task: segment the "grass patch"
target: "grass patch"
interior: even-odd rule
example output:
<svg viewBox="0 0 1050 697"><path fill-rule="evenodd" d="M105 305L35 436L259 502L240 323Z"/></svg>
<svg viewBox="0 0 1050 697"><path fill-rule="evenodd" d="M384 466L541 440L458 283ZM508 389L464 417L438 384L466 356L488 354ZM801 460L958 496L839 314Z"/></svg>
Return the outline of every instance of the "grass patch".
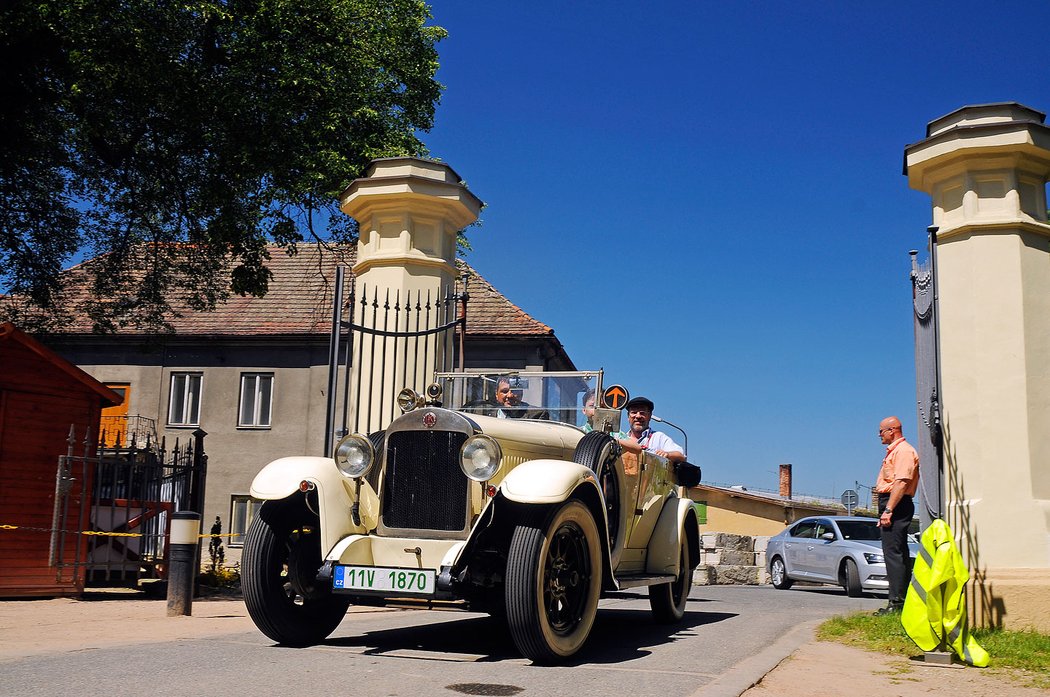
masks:
<svg viewBox="0 0 1050 697"><path fill-rule="evenodd" d="M1050 636L1031 631L1025 632L982 629L975 629L972 634L991 656L990 672L1004 675L1028 687L1050 689ZM918 655L922 652L907 635L900 623L899 616L873 616L869 614L859 613L830 619L818 627L817 638L824 641L832 641L889 655L908 657Z"/></svg>

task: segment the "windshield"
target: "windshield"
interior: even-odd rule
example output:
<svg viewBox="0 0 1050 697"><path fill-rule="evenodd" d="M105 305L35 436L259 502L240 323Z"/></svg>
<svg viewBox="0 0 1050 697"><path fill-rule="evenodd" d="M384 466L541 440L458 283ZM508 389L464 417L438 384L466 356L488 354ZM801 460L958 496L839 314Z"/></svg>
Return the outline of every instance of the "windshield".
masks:
<svg viewBox="0 0 1050 697"><path fill-rule="evenodd" d="M460 373L438 373L437 378L443 389L443 406L465 412L507 418L547 419L587 429L593 413L585 407L593 406L596 392L601 389L602 372L575 372L511 372L470 374Z"/></svg>
<svg viewBox="0 0 1050 697"><path fill-rule="evenodd" d="M876 541L881 539L881 533L876 520L872 519L871 521L838 521L838 527L844 539L849 540Z"/></svg>

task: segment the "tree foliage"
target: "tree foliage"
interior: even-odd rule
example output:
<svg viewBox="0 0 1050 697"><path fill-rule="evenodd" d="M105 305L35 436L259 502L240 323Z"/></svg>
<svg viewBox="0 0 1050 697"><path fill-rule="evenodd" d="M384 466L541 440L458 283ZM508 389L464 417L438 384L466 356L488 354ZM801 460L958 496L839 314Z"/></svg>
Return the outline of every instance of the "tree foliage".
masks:
<svg viewBox="0 0 1050 697"><path fill-rule="evenodd" d="M427 5L415 0L71 0L60 2L11 0L0 5L0 170L0 280L4 289L55 315L62 305L61 269L79 252L91 255L96 325L111 329L122 326L161 327L172 297L203 310L233 293L262 295L267 290L266 243L272 240L290 249L303 239L344 242L356 237L355 222L338 212L336 195L376 157L426 154L417 132L430 130L440 93L436 45L445 35L443 28L425 25L430 17Z"/></svg>

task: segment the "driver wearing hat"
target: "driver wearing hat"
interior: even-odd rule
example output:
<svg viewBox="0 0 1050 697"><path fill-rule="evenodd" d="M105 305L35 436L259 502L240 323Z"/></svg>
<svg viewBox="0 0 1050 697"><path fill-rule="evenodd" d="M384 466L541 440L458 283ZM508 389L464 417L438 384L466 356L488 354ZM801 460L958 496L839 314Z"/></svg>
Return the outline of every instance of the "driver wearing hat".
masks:
<svg viewBox="0 0 1050 697"><path fill-rule="evenodd" d="M668 436L661 432L653 430L650 426L654 404L651 400L645 397L638 396L630 399L624 408L627 413L630 430L626 439L619 441L629 450L645 450L664 457L673 462L683 462L687 460L684 450Z"/></svg>

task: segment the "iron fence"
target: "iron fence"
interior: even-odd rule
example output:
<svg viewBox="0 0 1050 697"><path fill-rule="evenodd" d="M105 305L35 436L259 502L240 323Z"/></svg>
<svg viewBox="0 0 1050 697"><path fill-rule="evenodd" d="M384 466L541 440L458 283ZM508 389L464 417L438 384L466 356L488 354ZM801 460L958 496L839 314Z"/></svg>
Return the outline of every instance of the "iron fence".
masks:
<svg viewBox="0 0 1050 697"><path fill-rule="evenodd" d="M385 427L397 414L396 394L408 386L421 394L437 373L452 370L454 361L462 369L468 295L465 284L436 291L400 292L351 285L348 302L343 303L344 267L337 267L329 357L328 397L324 454L331 456L334 442L348 432L370 433Z"/></svg>
<svg viewBox="0 0 1050 697"><path fill-rule="evenodd" d="M50 563L57 570L84 568L87 581L109 581L160 575L168 558L167 539L171 513L187 510L201 512L203 503L207 460L203 447L205 432L198 429L185 441L176 440L169 449L165 439L139 441L130 437L118 445L108 445L104 439L96 448L89 432L81 442L81 454L76 454L77 439L71 426L66 455L59 457L53 514ZM87 544L66 544L71 535L87 535Z"/></svg>

